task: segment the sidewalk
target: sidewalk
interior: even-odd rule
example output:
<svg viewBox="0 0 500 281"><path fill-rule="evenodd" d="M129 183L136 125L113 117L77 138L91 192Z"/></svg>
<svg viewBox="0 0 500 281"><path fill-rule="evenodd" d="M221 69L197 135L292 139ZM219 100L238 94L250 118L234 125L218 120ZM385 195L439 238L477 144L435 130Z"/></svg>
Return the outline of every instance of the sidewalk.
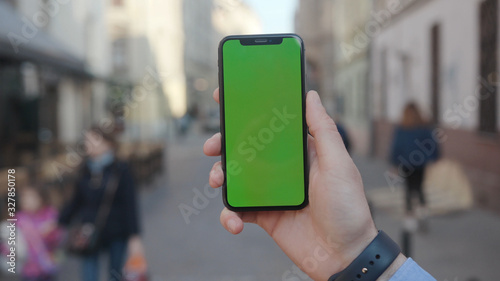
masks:
<svg viewBox="0 0 500 281"><path fill-rule="evenodd" d="M194 207L195 191L206 192L207 177L212 165L217 159L203 156L202 145L207 136L189 135L185 138L176 140L167 147L165 172L140 193L143 234L152 281L189 281L194 280L221 281L265 281L283 280L283 274L292 269L293 264L265 232L255 225L246 225L242 234L235 236L226 232L219 223L219 214L223 206L220 193L204 202L200 199L197 204L206 204L197 209L198 213L189 217L189 224L185 220L178 209L181 204L187 204ZM440 281L487 281L498 280L496 272L499 263L498 252L500 252L500 217L478 209L473 209L430 217L428 221L429 227L427 234L417 233L412 238L412 258ZM377 227L385 231L398 242L401 240L401 214L396 206L402 206L403 197L401 191L390 189L383 175L389 168L385 161L355 156L354 160L362 175ZM79 280L80 274L80 264L76 258L68 258L63 265L58 281ZM107 261L103 259L100 267L105 270ZM103 269L102 276L106 276Z"/></svg>
<svg viewBox="0 0 500 281"><path fill-rule="evenodd" d="M425 234L421 233L414 234L412 238L412 257L439 281L483 281L498 280L496 271L499 264L498 252L500 252L500 216L475 208L441 215L433 215L428 220L429 231ZM377 227L384 230L394 239L399 242L401 241L403 195L404 189L390 189L383 173L389 170L388 164L381 160L354 156L354 160L362 175L368 197L373 207L374 217ZM431 189L427 195L431 197L438 198Z"/></svg>

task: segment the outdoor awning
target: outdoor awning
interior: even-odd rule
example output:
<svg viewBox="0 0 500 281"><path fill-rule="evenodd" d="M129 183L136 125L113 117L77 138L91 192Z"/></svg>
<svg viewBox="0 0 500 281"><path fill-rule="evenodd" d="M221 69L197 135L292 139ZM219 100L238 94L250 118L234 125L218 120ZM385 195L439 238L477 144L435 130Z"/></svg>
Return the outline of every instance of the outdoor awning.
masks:
<svg viewBox="0 0 500 281"><path fill-rule="evenodd" d="M84 61L70 54L65 47L51 37L40 28L32 38L23 37L22 29L25 24L14 8L4 1L0 1L0 58L9 60L20 61L29 61L44 65L48 65L60 70L73 73L80 76L91 77L92 75L86 70ZM18 48L12 45L9 33L11 38L17 37L22 39L24 43L20 44Z"/></svg>

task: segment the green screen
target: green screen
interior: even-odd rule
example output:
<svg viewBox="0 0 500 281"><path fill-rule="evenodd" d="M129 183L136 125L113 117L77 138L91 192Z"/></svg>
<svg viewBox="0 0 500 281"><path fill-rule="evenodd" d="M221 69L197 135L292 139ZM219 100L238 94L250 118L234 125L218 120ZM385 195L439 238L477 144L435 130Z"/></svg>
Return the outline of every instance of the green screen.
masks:
<svg viewBox="0 0 500 281"><path fill-rule="evenodd" d="M302 98L301 43L295 38L283 38L283 43L274 45L242 45L239 40L228 40L222 45L223 67L223 87L225 131L227 203L234 207L298 206L305 200L303 145Z"/></svg>

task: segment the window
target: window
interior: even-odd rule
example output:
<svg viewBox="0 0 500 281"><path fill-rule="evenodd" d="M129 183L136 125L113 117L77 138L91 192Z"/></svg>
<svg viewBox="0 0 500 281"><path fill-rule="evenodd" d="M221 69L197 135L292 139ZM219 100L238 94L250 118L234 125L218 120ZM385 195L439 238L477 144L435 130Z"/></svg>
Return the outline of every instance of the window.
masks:
<svg viewBox="0 0 500 281"><path fill-rule="evenodd" d="M479 130L483 132L492 133L497 132L497 88L493 85L491 85L491 77L497 74L498 56L497 52L498 44L498 0L485 0L480 5L480 13L479 17L480 23L480 57L479 61L480 65L480 75L483 81L490 81L481 85L481 94L479 116Z"/></svg>
<svg viewBox="0 0 500 281"><path fill-rule="evenodd" d="M380 56L381 63L380 86L380 112L382 120L387 118L387 112L388 92L387 94L388 89L388 85L389 81L388 76L387 52L387 49L383 49Z"/></svg>
<svg viewBox="0 0 500 281"><path fill-rule="evenodd" d="M116 73L122 73L126 71L127 65L127 52L126 39L118 39L113 42L112 46L113 56L113 66Z"/></svg>
<svg viewBox="0 0 500 281"><path fill-rule="evenodd" d="M431 66L430 72L431 78L431 101L432 121L435 125L439 123L439 116L440 112L439 108L440 102L440 39L441 33L439 24L435 24L431 29Z"/></svg>

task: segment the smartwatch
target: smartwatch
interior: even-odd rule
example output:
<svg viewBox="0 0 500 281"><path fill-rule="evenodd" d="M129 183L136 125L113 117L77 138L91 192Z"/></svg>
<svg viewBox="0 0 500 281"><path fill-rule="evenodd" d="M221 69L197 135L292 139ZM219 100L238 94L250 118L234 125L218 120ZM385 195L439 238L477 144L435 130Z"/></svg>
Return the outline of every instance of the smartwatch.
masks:
<svg viewBox="0 0 500 281"><path fill-rule="evenodd" d="M376 237L350 265L342 271L330 277L327 281L376 281L389 267L398 256L401 251L400 247L383 231L379 231Z"/></svg>

